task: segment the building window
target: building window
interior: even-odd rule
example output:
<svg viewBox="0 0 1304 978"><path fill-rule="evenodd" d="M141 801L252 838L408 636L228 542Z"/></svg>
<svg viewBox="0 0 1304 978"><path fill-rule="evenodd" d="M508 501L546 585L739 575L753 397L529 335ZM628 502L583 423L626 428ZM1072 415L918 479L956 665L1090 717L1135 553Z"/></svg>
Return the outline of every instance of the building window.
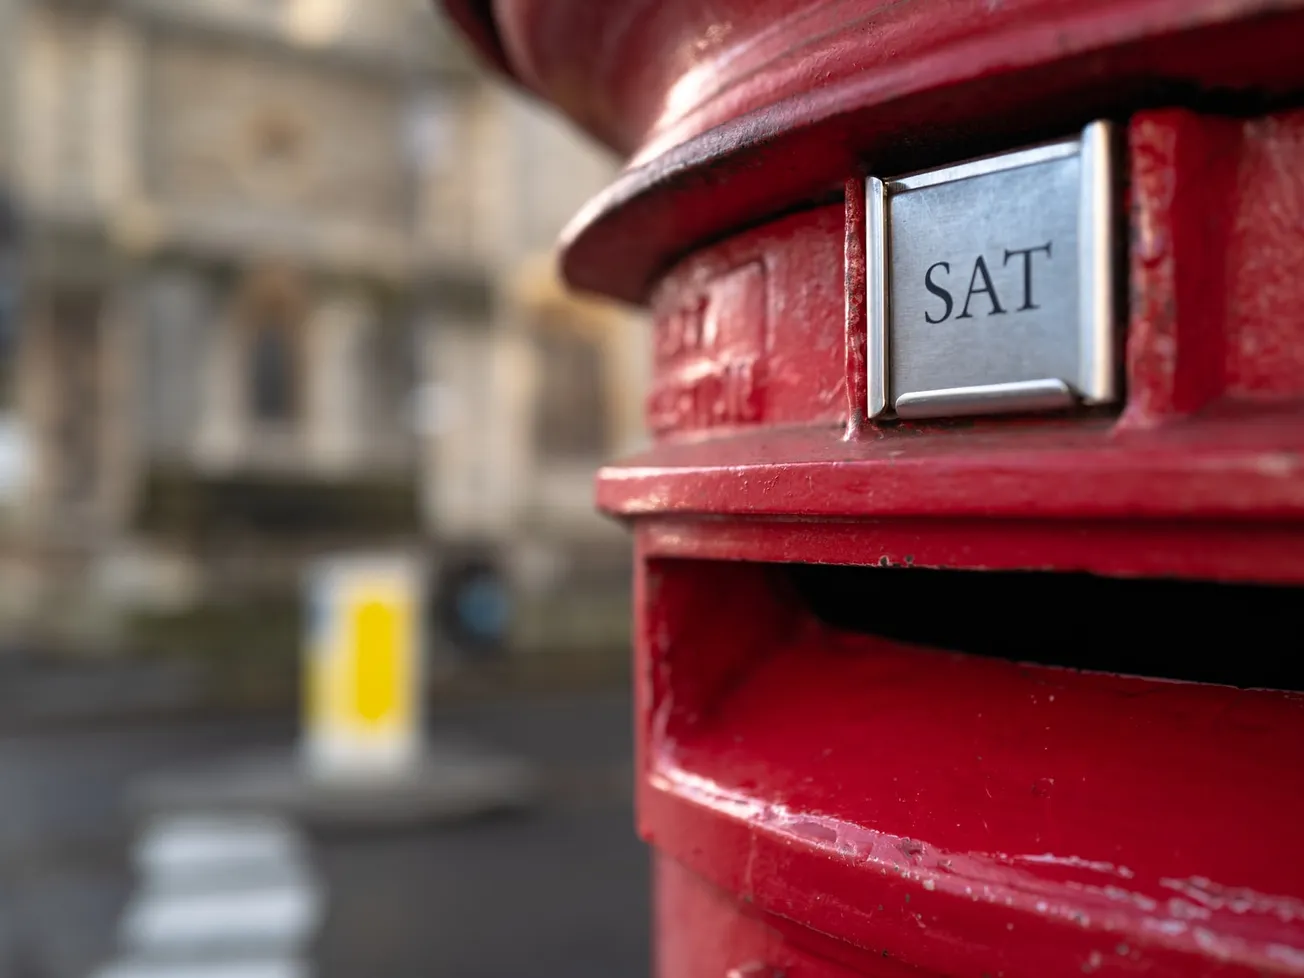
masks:
<svg viewBox="0 0 1304 978"><path fill-rule="evenodd" d="M535 438L541 456L555 460L591 461L604 455L608 449L609 422L602 348L594 339L566 329L543 329L536 335L539 375Z"/></svg>
<svg viewBox="0 0 1304 978"><path fill-rule="evenodd" d="M0 188L0 412L14 407L14 390L20 309L19 296L21 281L20 264L21 230L17 204Z"/></svg>
<svg viewBox="0 0 1304 978"><path fill-rule="evenodd" d="M234 318L239 327L239 379L245 417L255 425L282 426L296 423L304 408L305 365L303 325L307 310L304 283L294 269L266 266L253 271L240 289Z"/></svg>
<svg viewBox="0 0 1304 978"><path fill-rule="evenodd" d="M98 488L100 469L100 424L103 405L101 378L101 296L95 292L72 291L56 293L49 298L48 351L52 367L49 424L50 445L54 458L54 478L59 497L66 503L79 506L93 502Z"/></svg>
<svg viewBox="0 0 1304 978"><path fill-rule="evenodd" d="M251 414L256 421L268 424L285 424L294 421L298 403L297 376L294 343L291 328L284 320L270 318L259 321L253 331L249 353L249 393Z"/></svg>

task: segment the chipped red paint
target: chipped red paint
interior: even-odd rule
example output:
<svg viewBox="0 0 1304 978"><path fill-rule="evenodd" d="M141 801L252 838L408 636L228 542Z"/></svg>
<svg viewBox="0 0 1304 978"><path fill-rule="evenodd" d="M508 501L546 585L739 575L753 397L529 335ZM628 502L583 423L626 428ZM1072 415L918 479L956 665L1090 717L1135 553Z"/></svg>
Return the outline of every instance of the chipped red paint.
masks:
<svg viewBox="0 0 1304 978"><path fill-rule="evenodd" d="M867 298L868 276L866 253L867 242L866 197L862 190L865 175L858 173L844 185L844 237L843 248L844 270L844 319L845 369L847 401L847 437L853 437L860 432L867 415Z"/></svg>
<svg viewBox="0 0 1304 978"><path fill-rule="evenodd" d="M1304 586L1304 110L1304 3L1261 0L620 0L447 0L488 56L633 162L568 232L564 268L573 284L649 304L654 318L654 381L648 404L653 447L599 473L599 506L632 524L636 545L635 668L639 829L656 853L657 973L665 978L840 978L913 974L1007 978L1304 974L1304 699L1300 694L1071 671L914 646L824 622L782 563L1063 572ZM1119 263L1126 279L1125 403L1077 415L914 424L865 422L865 173L886 175L1069 133L1099 115L1121 124L1127 208L1120 216ZM937 607L938 617L1033 615L1013 593L1013 608ZM874 622L876 592L867 584L861 610ZM1234 660L1257 650L1221 646L1212 653Z"/></svg>

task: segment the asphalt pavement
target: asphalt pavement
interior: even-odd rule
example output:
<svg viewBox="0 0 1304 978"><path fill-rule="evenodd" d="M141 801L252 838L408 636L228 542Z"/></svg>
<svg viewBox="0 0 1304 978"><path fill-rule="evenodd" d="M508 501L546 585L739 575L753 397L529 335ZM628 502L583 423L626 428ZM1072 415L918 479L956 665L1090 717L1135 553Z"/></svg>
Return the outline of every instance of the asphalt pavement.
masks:
<svg viewBox="0 0 1304 978"><path fill-rule="evenodd" d="M433 827L313 832L311 854L327 890L327 922L313 949L314 974L324 977L449 978L639 976L648 974L648 865L645 850L632 832L629 700L619 693L588 693L433 706L431 735L456 737L520 756L541 766L548 788L538 808ZM128 857L133 831L124 802L130 786L157 770L201 766L230 754L288 746L296 735L292 717L171 718L14 731L0 737L0 978L84 978L113 954L115 930L134 883Z"/></svg>

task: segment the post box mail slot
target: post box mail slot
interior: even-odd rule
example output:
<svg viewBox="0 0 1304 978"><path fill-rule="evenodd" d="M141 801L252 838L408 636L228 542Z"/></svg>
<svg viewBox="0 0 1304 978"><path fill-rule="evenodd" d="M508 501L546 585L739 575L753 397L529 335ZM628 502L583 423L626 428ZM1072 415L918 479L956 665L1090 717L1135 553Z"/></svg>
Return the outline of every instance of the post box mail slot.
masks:
<svg viewBox="0 0 1304 978"><path fill-rule="evenodd" d="M1075 138L887 180L868 179L869 414L878 417L890 411L907 418L1064 408L1080 402L1095 404L1114 400L1116 366L1113 317L1112 194L1108 123L1096 122Z"/></svg>

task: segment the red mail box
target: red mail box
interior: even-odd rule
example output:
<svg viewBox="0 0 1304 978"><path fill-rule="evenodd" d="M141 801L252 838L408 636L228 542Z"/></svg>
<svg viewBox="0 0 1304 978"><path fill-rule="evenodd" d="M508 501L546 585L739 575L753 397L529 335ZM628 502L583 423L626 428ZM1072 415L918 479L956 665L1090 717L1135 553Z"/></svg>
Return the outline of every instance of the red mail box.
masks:
<svg viewBox="0 0 1304 978"><path fill-rule="evenodd" d="M978 978L1304 974L1304 710L1300 665L1304 530L1304 108L1304 3L1260 0L658 0L448 0L447 7L488 59L630 160L622 176L579 216L564 238L563 269L574 286L650 306L655 320L655 371L647 411L654 447L598 474L598 505L629 523L635 538L639 830L656 852L657 973L669 977L937 974ZM873 340L881 310L906 307L881 242L906 249L919 225L882 225L874 185L1071 136L1096 119L1112 124L1111 203L1097 214L1112 290L1103 290L1118 398L1046 411L908 420L872 408L872 379L903 347ZM1026 305L969 260L948 288L978 296L985 317ZM992 214L969 205L954 233L982 232ZM1003 338L1013 364L1024 347Z"/></svg>

